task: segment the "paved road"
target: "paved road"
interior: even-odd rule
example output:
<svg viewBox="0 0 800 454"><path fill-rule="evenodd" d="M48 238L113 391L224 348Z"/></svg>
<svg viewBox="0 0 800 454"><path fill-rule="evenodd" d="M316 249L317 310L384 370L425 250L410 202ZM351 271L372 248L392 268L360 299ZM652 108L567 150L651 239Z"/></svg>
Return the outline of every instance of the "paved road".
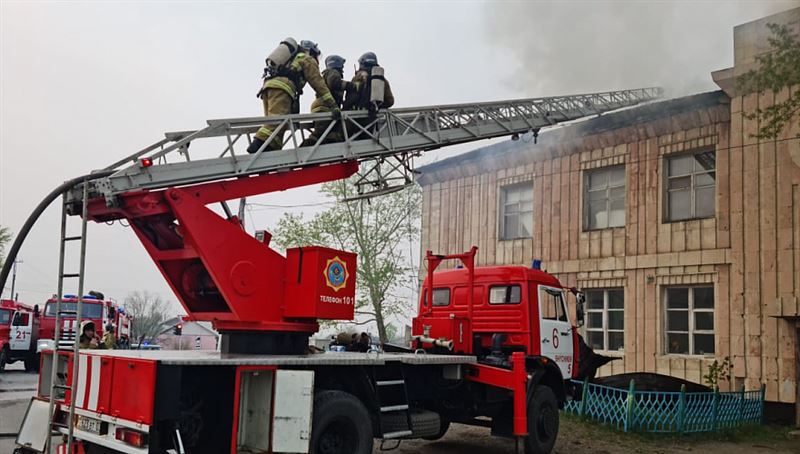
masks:
<svg viewBox="0 0 800 454"><path fill-rule="evenodd" d="M24 371L24 367L20 361L11 365L7 365L5 371L0 372L0 434L16 433L23 417L29 400L34 394L36 390L38 375L34 373L28 373ZM0 437L0 453L11 453L14 448L14 438Z"/></svg>

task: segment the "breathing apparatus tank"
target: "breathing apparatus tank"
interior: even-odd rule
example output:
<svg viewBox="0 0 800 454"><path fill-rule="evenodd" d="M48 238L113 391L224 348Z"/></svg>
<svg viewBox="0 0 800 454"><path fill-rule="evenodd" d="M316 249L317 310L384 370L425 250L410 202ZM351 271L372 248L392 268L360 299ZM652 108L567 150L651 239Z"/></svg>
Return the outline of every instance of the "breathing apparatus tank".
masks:
<svg viewBox="0 0 800 454"><path fill-rule="evenodd" d="M289 37L284 40L267 56L266 61L265 76L275 76L279 74L280 70L290 63L298 51L299 47L297 42L293 38Z"/></svg>
<svg viewBox="0 0 800 454"><path fill-rule="evenodd" d="M381 67L376 65L371 68L370 87L370 103L379 106L383 103L385 94L385 88L384 69Z"/></svg>

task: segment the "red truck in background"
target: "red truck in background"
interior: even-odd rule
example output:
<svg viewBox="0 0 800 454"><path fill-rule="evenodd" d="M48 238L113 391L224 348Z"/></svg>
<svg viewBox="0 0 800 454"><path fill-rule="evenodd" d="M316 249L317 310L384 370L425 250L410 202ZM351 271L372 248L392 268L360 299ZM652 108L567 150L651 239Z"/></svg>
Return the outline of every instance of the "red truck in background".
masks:
<svg viewBox="0 0 800 454"><path fill-rule="evenodd" d="M37 371L39 362L36 349L39 329L39 319L38 306L33 307L13 300L0 300L0 371L5 370L5 365L20 361L24 361L26 371Z"/></svg>
<svg viewBox="0 0 800 454"><path fill-rule="evenodd" d="M97 292L83 296L81 319L94 322L97 335L102 337L105 332L106 325L111 324L114 328L114 332L119 348L127 348L130 344L131 317L112 300L106 300L103 294ZM62 322L59 343L63 348L71 346L79 328L76 324L76 318L78 299L77 295L66 294L62 299ZM55 331L56 313L56 298L52 297L46 302L40 323L37 350L52 349Z"/></svg>

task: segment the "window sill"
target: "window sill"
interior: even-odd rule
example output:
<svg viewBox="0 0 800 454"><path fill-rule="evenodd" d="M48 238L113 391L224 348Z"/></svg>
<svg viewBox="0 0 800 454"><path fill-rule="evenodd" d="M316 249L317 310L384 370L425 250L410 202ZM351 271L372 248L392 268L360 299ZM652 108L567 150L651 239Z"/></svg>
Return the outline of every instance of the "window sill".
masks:
<svg viewBox="0 0 800 454"><path fill-rule="evenodd" d="M660 356L665 358L684 359L705 359L712 360L716 358L716 354L691 354L671 353L667 353Z"/></svg>
<svg viewBox="0 0 800 454"><path fill-rule="evenodd" d="M617 358L624 358L625 354L625 352L620 350L612 350L614 351L606 350L594 350L595 353L610 357Z"/></svg>
<svg viewBox="0 0 800 454"><path fill-rule="evenodd" d="M687 222L704 220L709 219L715 219L717 215L711 215L713 216L699 217L685 219L675 220L662 219L662 224L670 224L683 223Z"/></svg>
<svg viewBox="0 0 800 454"><path fill-rule="evenodd" d="M533 239L532 235L531 237L526 237L506 238L498 238L497 241L500 242L512 241L519 240L524 240L528 239L532 240Z"/></svg>
<svg viewBox="0 0 800 454"><path fill-rule="evenodd" d="M624 230L626 229L626 225L623 225L619 226L615 226L600 228L583 228L581 233L600 232L607 230Z"/></svg>

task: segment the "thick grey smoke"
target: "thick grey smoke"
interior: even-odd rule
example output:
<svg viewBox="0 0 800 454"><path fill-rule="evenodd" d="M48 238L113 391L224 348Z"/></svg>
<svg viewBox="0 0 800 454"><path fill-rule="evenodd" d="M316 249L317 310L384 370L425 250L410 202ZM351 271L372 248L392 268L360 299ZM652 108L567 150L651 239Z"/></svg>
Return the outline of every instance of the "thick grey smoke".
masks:
<svg viewBox="0 0 800 454"><path fill-rule="evenodd" d="M752 2L693 1L656 2L638 1L582 1L491 3L487 5L488 31L490 42L507 55L508 65L500 71L500 80L528 96L551 95L661 85L671 97L717 89L710 76L711 71L733 66L733 26L798 6L800 0L761 1Z"/></svg>

